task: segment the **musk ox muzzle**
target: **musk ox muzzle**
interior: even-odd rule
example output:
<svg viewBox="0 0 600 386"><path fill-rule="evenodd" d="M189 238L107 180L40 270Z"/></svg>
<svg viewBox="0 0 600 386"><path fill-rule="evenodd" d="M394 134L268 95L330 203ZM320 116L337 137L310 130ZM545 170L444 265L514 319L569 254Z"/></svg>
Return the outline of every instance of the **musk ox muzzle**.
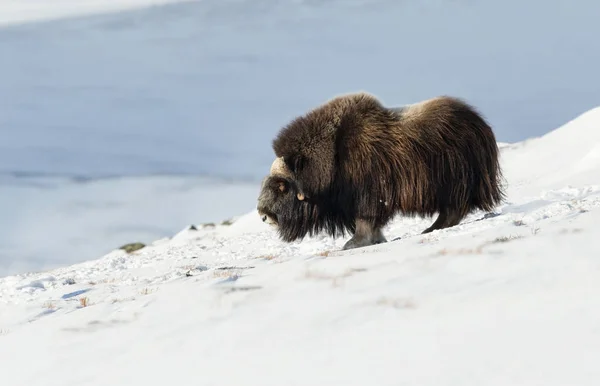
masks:
<svg viewBox="0 0 600 386"><path fill-rule="evenodd" d="M289 201L291 179L292 174L282 157L278 157L273 162L270 169L269 175L263 180L259 197L257 209L262 221L276 228L279 224L279 218L278 214L282 210L284 201Z"/></svg>
<svg viewBox="0 0 600 386"><path fill-rule="evenodd" d="M262 221L273 226L278 226L278 217L276 211L281 208L281 203L286 195L289 195L289 192L286 192L286 182L284 178L276 174L275 176L270 175L263 180L257 206L258 213Z"/></svg>

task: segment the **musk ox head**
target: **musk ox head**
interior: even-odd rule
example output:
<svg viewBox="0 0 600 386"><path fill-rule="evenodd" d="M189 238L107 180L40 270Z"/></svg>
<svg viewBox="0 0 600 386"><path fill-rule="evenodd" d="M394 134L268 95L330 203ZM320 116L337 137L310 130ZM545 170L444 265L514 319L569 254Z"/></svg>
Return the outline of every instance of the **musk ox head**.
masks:
<svg viewBox="0 0 600 386"><path fill-rule="evenodd" d="M271 167L270 173L262 182L261 191L259 196L257 209L262 221L277 228L282 238L287 241L292 241L303 236L298 229L298 220L309 212L314 211L316 209L304 201L305 198L298 188L290 172L282 158L277 158L273 163Z"/></svg>
<svg viewBox="0 0 600 386"><path fill-rule="evenodd" d="M269 176L263 180L257 206L258 212L263 222L278 227L281 215L284 213L285 208L294 203L294 192L296 197L300 201L304 199L303 195L297 191L295 184L291 178L291 174L281 158L277 158L272 164Z"/></svg>
<svg viewBox="0 0 600 386"><path fill-rule="evenodd" d="M320 201L314 197L305 197L288 167L282 158L278 158L273 162L269 175L263 179L258 200L257 210L262 221L275 227L283 240L289 242L302 239L308 234L313 235L324 229L328 229L335 234L339 230L343 235L345 226L354 227L353 221L340 221L340 216L333 213L327 205L327 201Z"/></svg>

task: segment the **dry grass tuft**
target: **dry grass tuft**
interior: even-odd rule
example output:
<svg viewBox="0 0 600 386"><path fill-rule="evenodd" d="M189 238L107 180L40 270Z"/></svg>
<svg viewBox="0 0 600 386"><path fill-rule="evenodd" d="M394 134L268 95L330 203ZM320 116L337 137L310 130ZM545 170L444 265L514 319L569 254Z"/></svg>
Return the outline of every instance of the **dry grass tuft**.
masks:
<svg viewBox="0 0 600 386"><path fill-rule="evenodd" d="M54 310L56 309L56 305L51 301L47 301L43 304L43 308L49 309L50 310Z"/></svg>
<svg viewBox="0 0 600 386"><path fill-rule="evenodd" d="M90 285L105 284L110 284L118 282L116 278L111 278L109 279L104 279L96 281L88 281L89 286Z"/></svg>
<svg viewBox="0 0 600 386"><path fill-rule="evenodd" d="M307 269L304 274L304 278L309 279L324 280L331 281L332 287L339 287L342 283L344 279L349 277L359 272L364 272L368 270L364 268L347 268L342 274L334 275L329 274L315 271L308 268Z"/></svg>
<svg viewBox="0 0 600 386"><path fill-rule="evenodd" d="M483 254L482 250L484 245L481 245L476 248L471 248L451 249L445 248L441 250L436 254L438 255L442 255L461 254L465 254L469 255L474 254Z"/></svg>
<svg viewBox="0 0 600 386"><path fill-rule="evenodd" d="M157 291L157 289L153 289L153 290L147 287L144 287L140 292L139 291L140 295L147 295L149 294Z"/></svg>
<svg viewBox="0 0 600 386"><path fill-rule="evenodd" d="M477 255L483 253L483 248L493 244L504 243L524 238L526 236L520 235L512 235L508 236L497 237L495 240L488 241L474 248L469 248L451 249L445 248L438 252L437 251L437 255L457 255L461 254L468 255Z"/></svg>
<svg viewBox="0 0 600 386"><path fill-rule="evenodd" d="M223 226L228 226L232 225L234 221L231 219L227 219L221 222L222 227Z"/></svg>
<svg viewBox="0 0 600 386"><path fill-rule="evenodd" d="M256 259L272 260L276 258L278 256L274 254L268 254L266 255L261 255L256 257Z"/></svg>
<svg viewBox="0 0 600 386"><path fill-rule="evenodd" d="M583 231L583 229L579 228L574 228L572 229L563 229L558 233L562 234L577 233L579 233Z"/></svg>
<svg viewBox="0 0 600 386"><path fill-rule="evenodd" d="M131 301L135 300L135 297L131 296L132 297L122 298L114 298L110 301L112 305L113 304L120 302Z"/></svg>
<svg viewBox="0 0 600 386"><path fill-rule="evenodd" d="M127 253L130 254L141 249L145 247L146 245L140 242L136 242L132 243L126 244L118 248L122 250L123 250Z"/></svg>
<svg viewBox="0 0 600 386"><path fill-rule="evenodd" d="M86 307L90 305L88 297L81 297L83 298L79 298L79 302L81 307Z"/></svg>
<svg viewBox="0 0 600 386"><path fill-rule="evenodd" d="M507 236L499 237L492 241L492 243L500 243L509 242L509 241L523 238L525 236L519 235L510 235L512 236Z"/></svg>
<svg viewBox="0 0 600 386"><path fill-rule="evenodd" d="M215 270L214 272L213 270L213 275L215 278L234 279L241 277L241 270Z"/></svg>

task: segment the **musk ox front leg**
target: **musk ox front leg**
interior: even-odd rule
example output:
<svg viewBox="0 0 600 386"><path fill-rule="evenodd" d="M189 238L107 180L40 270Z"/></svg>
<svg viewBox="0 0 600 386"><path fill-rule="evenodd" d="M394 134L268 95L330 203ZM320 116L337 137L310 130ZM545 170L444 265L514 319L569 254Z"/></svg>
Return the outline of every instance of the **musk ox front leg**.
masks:
<svg viewBox="0 0 600 386"><path fill-rule="evenodd" d="M381 228L376 227L371 224L367 221L363 219L357 219L355 223L356 225L354 234L352 238L347 242L345 244L342 249L345 250L363 247L387 242L387 241L382 232Z"/></svg>

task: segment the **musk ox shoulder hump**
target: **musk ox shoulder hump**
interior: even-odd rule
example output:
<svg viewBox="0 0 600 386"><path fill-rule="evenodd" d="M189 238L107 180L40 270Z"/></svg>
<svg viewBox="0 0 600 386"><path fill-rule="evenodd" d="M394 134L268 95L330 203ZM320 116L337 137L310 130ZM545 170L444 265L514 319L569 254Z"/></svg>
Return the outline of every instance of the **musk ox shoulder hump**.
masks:
<svg viewBox="0 0 600 386"><path fill-rule="evenodd" d="M366 92L360 92L340 95L330 99L324 103L293 119L281 129L272 142L272 147L277 158L281 158L295 177L299 177L299 173L305 165L310 164L319 171L318 176L312 172L312 181L305 181L308 194L314 194L326 188L332 181L334 171L333 165L340 142L341 134L347 138L357 138L353 132L358 131L365 126L364 121L368 117L372 122L395 119L392 113L379 102L377 98Z"/></svg>
<svg viewBox="0 0 600 386"><path fill-rule="evenodd" d="M459 111L467 111L482 117L481 113L474 107L462 99L460 98L449 96L439 96L428 99L411 104L387 108L391 111L395 113L398 119L408 120L412 120L434 115L438 118L440 118L451 113L455 113Z"/></svg>

